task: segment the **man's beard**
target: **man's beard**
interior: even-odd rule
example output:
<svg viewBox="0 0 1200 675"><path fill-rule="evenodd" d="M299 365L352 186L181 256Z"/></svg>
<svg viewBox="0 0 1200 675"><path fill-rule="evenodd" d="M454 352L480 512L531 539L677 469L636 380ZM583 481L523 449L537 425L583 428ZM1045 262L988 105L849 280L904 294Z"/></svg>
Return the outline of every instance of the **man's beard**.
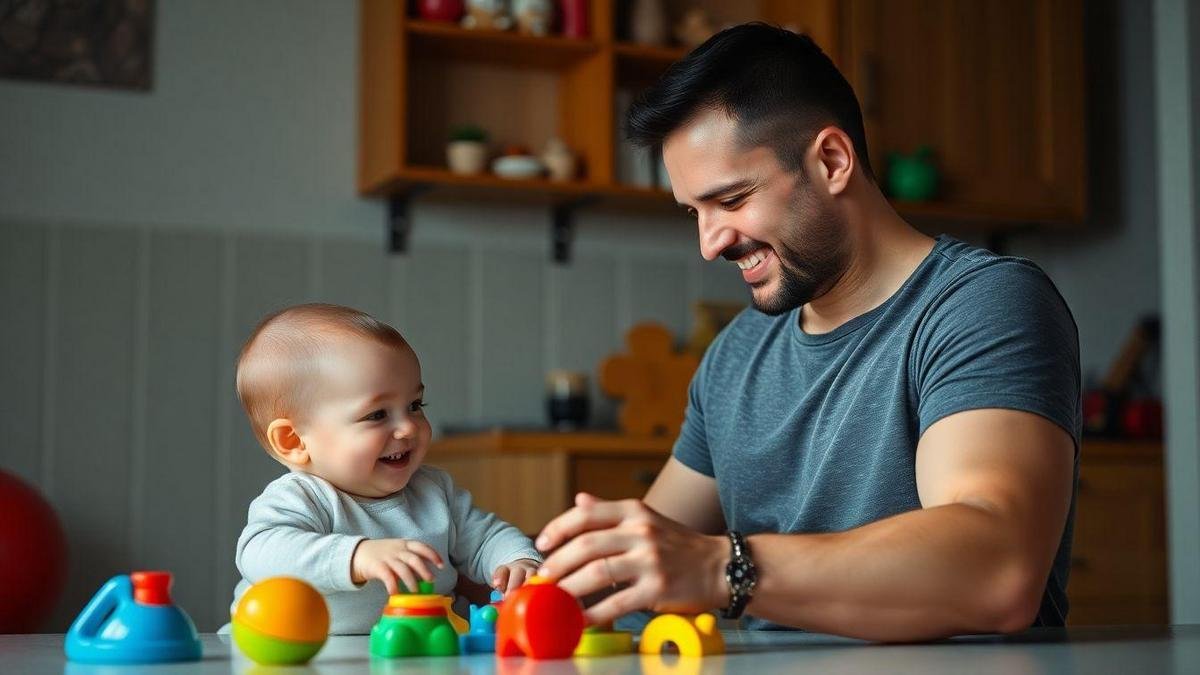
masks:
<svg viewBox="0 0 1200 675"><path fill-rule="evenodd" d="M752 295L753 306L759 311L772 316L776 316L802 306L826 293L843 274L848 264L847 235L845 226L836 215L823 211L808 199L806 184L797 185L798 194L789 213L789 219L779 244L772 247L777 259L779 280L776 292L764 298Z"/></svg>

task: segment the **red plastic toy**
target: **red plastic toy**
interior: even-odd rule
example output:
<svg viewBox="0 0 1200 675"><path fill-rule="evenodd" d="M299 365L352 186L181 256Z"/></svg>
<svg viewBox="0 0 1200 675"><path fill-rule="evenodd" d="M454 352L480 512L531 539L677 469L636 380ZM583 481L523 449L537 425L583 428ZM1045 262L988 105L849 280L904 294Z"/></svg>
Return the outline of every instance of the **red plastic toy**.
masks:
<svg viewBox="0 0 1200 675"><path fill-rule="evenodd" d="M11 474L0 470L0 585L0 633L37 632L45 628L45 622L58 601L66 581L67 547L62 526L52 507L34 488Z"/></svg>
<svg viewBox="0 0 1200 675"><path fill-rule="evenodd" d="M576 599L549 580L535 576L504 599L496 626L496 653L498 657L525 656L534 659L563 659L571 657L580 640L585 623L582 611Z"/></svg>

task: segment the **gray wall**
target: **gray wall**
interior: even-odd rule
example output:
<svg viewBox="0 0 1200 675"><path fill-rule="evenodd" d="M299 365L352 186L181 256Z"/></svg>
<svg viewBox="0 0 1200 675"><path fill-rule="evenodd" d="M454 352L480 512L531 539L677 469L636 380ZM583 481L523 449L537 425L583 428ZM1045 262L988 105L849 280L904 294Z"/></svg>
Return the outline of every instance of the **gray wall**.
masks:
<svg viewBox="0 0 1200 675"><path fill-rule="evenodd" d="M1200 10L1183 0L1158 0L1154 5L1159 134L1157 147L1161 178L1158 194L1162 219L1162 293L1165 315L1163 337L1166 372L1164 383L1167 392L1166 427L1172 621L1178 623L1200 623L1200 487L1200 363L1200 203L1196 196L1200 188L1197 135L1200 131L1200 109L1194 102L1200 83Z"/></svg>
<svg viewBox="0 0 1200 675"><path fill-rule="evenodd" d="M233 397L232 362L238 345L259 315L282 304L315 299L346 302L377 313L410 336L423 361L433 417L438 426L541 422L542 373L556 366L591 370L633 322L653 317L682 334L690 324L688 304L697 298L742 299L745 291L732 266L701 264L688 222L592 213L582 218L573 265L559 268L546 262L548 215L540 209L419 204L411 254L396 258L383 253L383 206L354 195L356 39L356 2L294 1L158 1L154 89L144 94L0 81L0 417L0 465L28 478L48 494L65 521L72 544L72 579L54 627L60 629L105 577L132 568L162 567L177 572L176 596L206 631L223 621L234 578L232 548L249 500L279 469L256 447ZM1150 77L1148 15L1137 0L1112 1L1098 20L1117 42L1096 109L1109 133L1101 171L1117 204L1078 236L1018 238L1011 247L1043 264L1062 288L1080 324L1085 370L1103 370L1135 317L1157 305L1153 175L1140 144L1153 136L1153 114L1140 99Z"/></svg>

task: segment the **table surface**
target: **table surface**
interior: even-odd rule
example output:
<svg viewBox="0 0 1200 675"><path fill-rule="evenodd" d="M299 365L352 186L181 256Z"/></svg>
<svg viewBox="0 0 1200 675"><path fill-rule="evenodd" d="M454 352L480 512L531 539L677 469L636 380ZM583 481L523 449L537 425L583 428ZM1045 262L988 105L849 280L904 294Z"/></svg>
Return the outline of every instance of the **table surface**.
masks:
<svg viewBox="0 0 1200 675"><path fill-rule="evenodd" d="M1013 636L975 636L917 645L879 645L823 635L801 633L725 632L728 654L700 659L636 655L540 662L521 658L498 659L490 655L435 658L371 659L367 652L367 636L332 636L320 654L305 667L263 668L248 661L232 647L227 636L203 635L204 657L200 662L146 666L95 666L65 662L62 635L0 635L0 673L67 673L78 675L129 673L362 673L461 673L469 675L492 673L575 675L615 675L625 673L668 673L675 675L719 673L765 675L771 673L920 673L1024 674L1049 673L1200 673L1200 625L1179 626L1037 629Z"/></svg>

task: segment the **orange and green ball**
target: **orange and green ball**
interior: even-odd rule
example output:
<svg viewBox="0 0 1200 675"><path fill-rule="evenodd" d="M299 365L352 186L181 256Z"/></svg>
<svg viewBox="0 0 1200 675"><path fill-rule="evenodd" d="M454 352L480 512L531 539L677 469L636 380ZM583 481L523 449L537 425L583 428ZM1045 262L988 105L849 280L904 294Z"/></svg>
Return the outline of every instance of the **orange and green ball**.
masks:
<svg viewBox="0 0 1200 675"><path fill-rule="evenodd" d="M286 577L273 577L253 585L240 598L232 618L232 631L235 643L248 658L262 665L300 664L309 661L323 646L328 634L330 618L324 598L310 585L298 579Z"/></svg>

